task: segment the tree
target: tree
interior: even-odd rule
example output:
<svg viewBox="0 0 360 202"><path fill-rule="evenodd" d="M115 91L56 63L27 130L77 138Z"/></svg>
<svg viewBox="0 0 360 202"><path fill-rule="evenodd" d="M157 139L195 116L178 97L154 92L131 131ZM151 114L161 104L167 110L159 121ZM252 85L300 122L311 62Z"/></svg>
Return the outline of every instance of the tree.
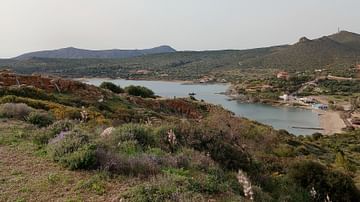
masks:
<svg viewBox="0 0 360 202"><path fill-rule="evenodd" d="M124 90L119 86L118 86L111 82L102 82L100 86L100 88L107 89L115 93L124 93Z"/></svg>
<svg viewBox="0 0 360 202"><path fill-rule="evenodd" d="M129 95L138 96L145 98L153 98L154 96L154 92L152 90L142 86L136 86L133 85L129 86L125 88L125 92L129 94Z"/></svg>

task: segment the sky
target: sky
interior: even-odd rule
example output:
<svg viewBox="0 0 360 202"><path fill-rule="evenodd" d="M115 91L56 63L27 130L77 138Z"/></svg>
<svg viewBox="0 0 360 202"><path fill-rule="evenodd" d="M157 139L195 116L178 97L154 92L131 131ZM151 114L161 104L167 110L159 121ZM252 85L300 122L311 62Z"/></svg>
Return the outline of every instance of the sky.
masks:
<svg viewBox="0 0 360 202"><path fill-rule="evenodd" d="M316 38L337 32L338 27L343 30L360 33L360 0L303 0L299 1L291 0L0 0L0 58L13 57L26 52L71 47L90 49L136 49L149 48L162 45L169 45L178 50L245 49L295 43L301 37Z"/></svg>

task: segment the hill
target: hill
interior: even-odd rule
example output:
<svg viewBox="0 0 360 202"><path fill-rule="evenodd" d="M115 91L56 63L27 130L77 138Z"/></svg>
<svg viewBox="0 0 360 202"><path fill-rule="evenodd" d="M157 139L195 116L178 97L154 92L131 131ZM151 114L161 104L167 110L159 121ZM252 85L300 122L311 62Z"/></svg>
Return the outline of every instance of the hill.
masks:
<svg viewBox="0 0 360 202"><path fill-rule="evenodd" d="M147 54L132 55L135 57L119 58L108 58L116 56L110 54L106 54L101 57L95 58L79 58L75 53L67 55L68 58L55 58L59 55L45 55L46 59L40 55L26 59L28 56L23 56L23 60L0 60L0 67L7 68L9 67L19 73L31 74L32 73L46 73L69 77L80 77L84 76L95 77L117 77L133 79L156 79L171 80L175 79L184 80L189 80L198 79L206 75L212 75L218 78L222 78L233 81L250 71L260 71L264 73L273 74L274 71L285 70L292 72L301 71L307 71L311 72L317 69L326 69L330 73L337 75L349 75L345 73L360 62L360 46L358 34L343 31L336 34L311 40L304 37L294 44L244 50L193 51L183 51L175 52L170 48L165 48L165 53ZM91 50L89 54L86 50L88 57L94 57ZM72 47L67 51L72 52ZM143 73L138 74L138 70Z"/></svg>
<svg viewBox="0 0 360 202"><path fill-rule="evenodd" d="M346 31L342 31L340 32L329 36L329 38L337 42L353 48L356 49L360 49L360 36L359 34Z"/></svg>
<svg viewBox="0 0 360 202"><path fill-rule="evenodd" d="M117 49L109 50L88 50L71 47L61 49L53 50L42 51L27 53L14 58L14 59L19 60L25 60L30 59L35 57L42 58L62 58L73 59L96 58L126 58L144 55L162 53L176 52L177 51L169 46L160 46L155 48L139 50L121 50Z"/></svg>
<svg viewBox="0 0 360 202"><path fill-rule="evenodd" d="M302 38L296 43L281 50L271 54L262 57L257 59L256 62L265 67L279 68L286 69L294 69L298 70L305 69L309 69L331 67L335 67L343 64L348 65L355 64L356 59L360 57L360 51L353 46L349 46L347 41L343 41L339 42L331 39L330 37L325 36L318 39L310 40L306 38Z"/></svg>
<svg viewBox="0 0 360 202"><path fill-rule="evenodd" d="M137 97L127 93L116 94L108 90L74 81L56 77L31 76L17 75L9 71L0 73L0 159L1 189L0 201L31 201L35 199L41 200L82 201L285 201L304 202L313 200L311 193L315 190L318 201L324 201L327 197L332 201L357 201L359 192L355 183L360 181L359 131L339 135L327 136L316 135L305 137L297 137L284 131L278 131L268 126L238 117L218 106L187 98L163 99Z"/></svg>

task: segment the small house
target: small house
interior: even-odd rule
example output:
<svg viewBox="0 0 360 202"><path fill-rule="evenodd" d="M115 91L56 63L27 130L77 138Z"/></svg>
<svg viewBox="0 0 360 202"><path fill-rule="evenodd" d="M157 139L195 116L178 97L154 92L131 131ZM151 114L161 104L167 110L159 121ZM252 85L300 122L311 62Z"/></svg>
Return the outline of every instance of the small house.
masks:
<svg viewBox="0 0 360 202"><path fill-rule="evenodd" d="M288 72L282 71L277 73L277 78L280 79L288 80L289 79L289 75Z"/></svg>

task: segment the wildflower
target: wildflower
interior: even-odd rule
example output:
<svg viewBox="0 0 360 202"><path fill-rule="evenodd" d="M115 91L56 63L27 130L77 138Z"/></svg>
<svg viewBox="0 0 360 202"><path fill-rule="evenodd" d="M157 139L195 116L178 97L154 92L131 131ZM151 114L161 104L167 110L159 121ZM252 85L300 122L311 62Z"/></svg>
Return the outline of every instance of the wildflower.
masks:
<svg viewBox="0 0 360 202"><path fill-rule="evenodd" d="M238 173L237 178L239 183L242 185L243 189L243 191L246 198L247 196L250 200L254 200L254 194L250 180L248 178L245 173L241 170L239 170Z"/></svg>
<svg viewBox="0 0 360 202"><path fill-rule="evenodd" d="M170 129L167 134L168 134L167 138L169 143L173 146L177 143L176 136L173 130L171 129Z"/></svg>
<svg viewBox="0 0 360 202"><path fill-rule="evenodd" d="M113 131L115 128L114 127L111 127L107 128L102 132L100 136L102 137L106 137L110 136Z"/></svg>
<svg viewBox="0 0 360 202"><path fill-rule="evenodd" d="M310 194L312 198L316 198L317 193L314 187L312 187L311 191L310 189Z"/></svg>
<svg viewBox="0 0 360 202"><path fill-rule="evenodd" d="M87 110L86 112L84 105L82 108L82 111L80 112L81 116L81 122L86 122L88 119L88 115Z"/></svg>

